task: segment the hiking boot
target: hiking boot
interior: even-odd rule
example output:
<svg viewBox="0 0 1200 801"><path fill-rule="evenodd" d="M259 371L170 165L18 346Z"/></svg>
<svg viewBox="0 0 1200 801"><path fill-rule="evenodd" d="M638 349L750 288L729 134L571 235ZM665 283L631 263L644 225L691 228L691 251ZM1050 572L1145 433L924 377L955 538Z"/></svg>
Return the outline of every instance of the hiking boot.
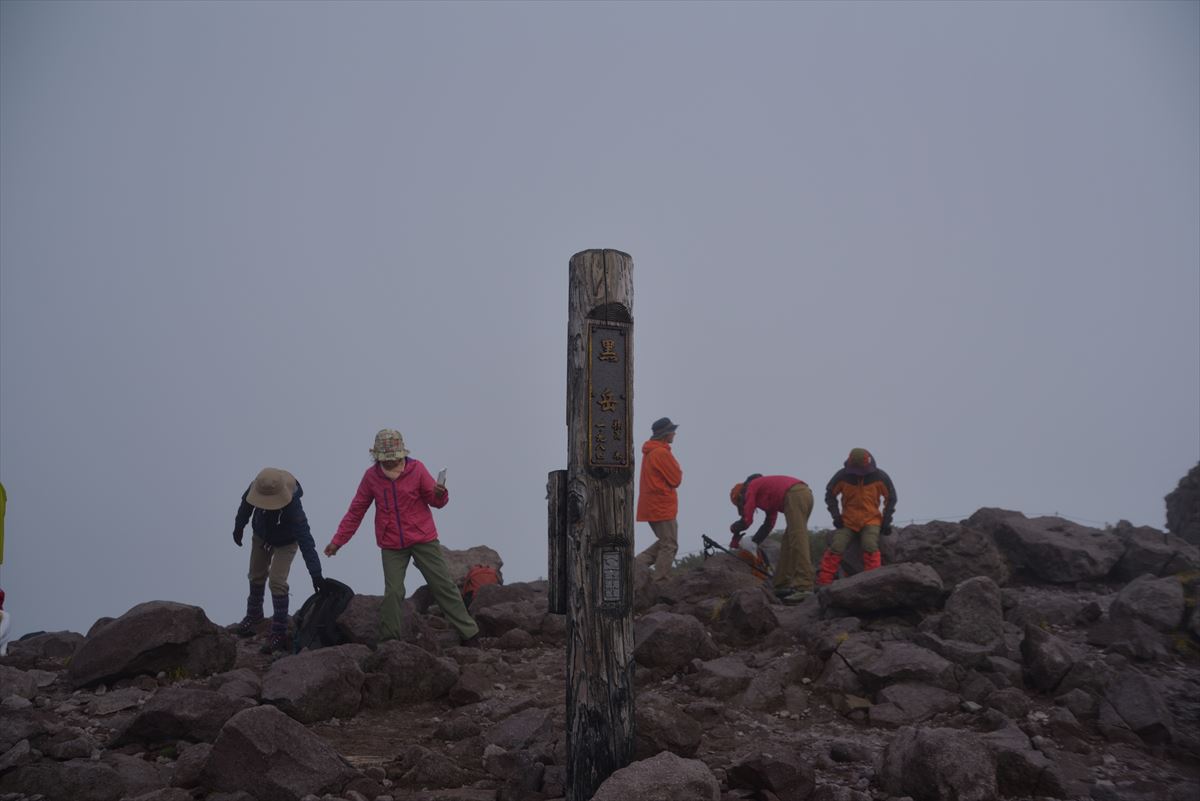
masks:
<svg viewBox="0 0 1200 801"><path fill-rule="evenodd" d="M460 647L469 648L481 648L480 639L478 633L468 638L461 641Z"/></svg>
<svg viewBox="0 0 1200 801"><path fill-rule="evenodd" d="M244 637L249 637L253 636L259 624L264 619L262 616L254 617L247 615L235 627L234 631L237 636Z"/></svg>
<svg viewBox="0 0 1200 801"><path fill-rule="evenodd" d="M287 649L287 639L286 634L275 633L271 633L264 644L260 649L260 653L265 654L271 654L277 652L285 652Z"/></svg>
<svg viewBox="0 0 1200 801"><path fill-rule="evenodd" d="M798 604L808 599L813 593L809 590L794 590L794 591L779 599L786 604Z"/></svg>

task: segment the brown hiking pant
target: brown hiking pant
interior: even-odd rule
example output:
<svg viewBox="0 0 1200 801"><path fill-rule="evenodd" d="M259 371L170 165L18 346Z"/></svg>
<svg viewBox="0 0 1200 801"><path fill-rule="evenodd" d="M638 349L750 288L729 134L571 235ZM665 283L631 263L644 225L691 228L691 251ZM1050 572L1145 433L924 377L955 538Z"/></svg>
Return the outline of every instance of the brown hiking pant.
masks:
<svg viewBox="0 0 1200 801"><path fill-rule="evenodd" d="M655 578L664 578L670 573L678 547L678 524L676 519L662 521L648 522L657 540L636 557L636 561L648 567L653 563Z"/></svg>
<svg viewBox="0 0 1200 801"><path fill-rule="evenodd" d="M784 497L783 510L787 525L782 541L780 560L774 579L774 586L778 589L786 588L809 591L814 589L814 574L809 542L808 521L814 502L812 490L804 484L796 484L787 491Z"/></svg>

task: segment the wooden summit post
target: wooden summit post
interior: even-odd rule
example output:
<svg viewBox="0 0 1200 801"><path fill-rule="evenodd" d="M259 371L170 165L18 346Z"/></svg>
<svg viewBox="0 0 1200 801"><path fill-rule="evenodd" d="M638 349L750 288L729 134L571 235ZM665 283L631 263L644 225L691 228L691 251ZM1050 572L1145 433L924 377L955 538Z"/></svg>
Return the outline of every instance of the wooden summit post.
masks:
<svg viewBox="0 0 1200 801"><path fill-rule="evenodd" d="M567 621L567 801L587 801L610 774L631 762L634 743L632 576L634 537L634 443L632 438L633 376L632 258L626 253L609 249L577 252L570 260L567 391L568 467L565 477L551 473L548 489L551 511L551 604L565 598ZM567 587L554 587L556 572ZM555 547L555 523L562 527ZM565 500L566 514L555 513Z"/></svg>

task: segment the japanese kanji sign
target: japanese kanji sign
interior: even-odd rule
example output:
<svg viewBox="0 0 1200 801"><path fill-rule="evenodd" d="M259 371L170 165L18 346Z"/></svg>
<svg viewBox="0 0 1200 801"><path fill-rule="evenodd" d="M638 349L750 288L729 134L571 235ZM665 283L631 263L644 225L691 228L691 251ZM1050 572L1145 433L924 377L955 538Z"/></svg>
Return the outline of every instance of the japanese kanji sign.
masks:
<svg viewBox="0 0 1200 801"><path fill-rule="evenodd" d="M632 466L629 435L630 413L628 401L629 370L627 328L619 324L589 321L587 330L588 338L588 431L589 435L588 462L589 467L626 468Z"/></svg>

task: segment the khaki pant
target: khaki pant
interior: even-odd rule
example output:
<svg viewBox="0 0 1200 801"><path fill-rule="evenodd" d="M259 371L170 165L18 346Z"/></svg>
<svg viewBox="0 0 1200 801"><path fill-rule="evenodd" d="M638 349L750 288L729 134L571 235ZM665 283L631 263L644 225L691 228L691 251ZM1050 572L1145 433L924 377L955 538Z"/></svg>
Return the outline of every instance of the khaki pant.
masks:
<svg viewBox="0 0 1200 801"><path fill-rule="evenodd" d="M664 578L671 572L675 555L678 549L678 524L676 519L661 521L654 521L649 524L657 540L635 558L637 562L648 567L653 564L656 578Z"/></svg>
<svg viewBox="0 0 1200 801"><path fill-rule="evenodd" d="M779 565L774 578L774 584L777 589L785 588L808 591L814 589L814 574L809 542L808 521L814 503L812 491L808 486L796 484L787 491L784 497L783 511L786 521L786 528L783 538Z"/></svg>
<svg viewBox="0 0 1200 801"><path fill-rule="evenodd" d="M380 641L401 638L402 605L406 595L404 581L410 559L414 560L444 616L464 640L479 633L478 626L465 607L460 591L452 579L439 541L415 544L405 549L381 549L385 586L379 636Z"/></svg>
<svg viewBox="0 0 1200 801"><path fill-rule="evenodd" d="M875 525L863 526L861 531L857 532L860 538L860 545L864 553L873 553L879 550L880 527ZM834 533L829 546L831 550L838 554L843 554L856 532L854 532L848 528L843 527Z"/></svg>
<svg viewBox="0 0 1200 801"><path fill-rule="evenodd" d="M268 580L272 596L286 596L289 588L287 580L292 562L298 550L298 544L294 542L284 546L269 546L261 537L253 536L250 552L249 581L252 585L261 585Z"/></svg>

